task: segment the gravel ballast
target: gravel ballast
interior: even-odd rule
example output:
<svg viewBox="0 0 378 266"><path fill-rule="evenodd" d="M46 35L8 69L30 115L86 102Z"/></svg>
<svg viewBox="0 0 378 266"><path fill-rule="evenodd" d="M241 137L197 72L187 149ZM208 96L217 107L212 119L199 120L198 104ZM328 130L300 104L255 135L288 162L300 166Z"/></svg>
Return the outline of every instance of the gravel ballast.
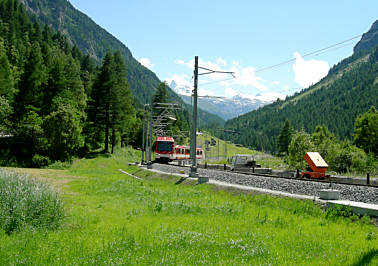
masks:
<svg viewBox="0 0 378 266"><path fill-rule="evenodd" d="M205 176L211 179L228 183L260 188L300 195L314 196L319 197L319 190L325 189L329 189L330 185L326 183L313 182L309 181L304 181L293 179L292 180L272 177L258 176L219 171L207 169L198 169L199 175ZM339 190L340 192L340 200L347 200L374 204L378 204L378 188L370 187L345 185L343 184L332 184L332 189ZM173 174L178 173L183 169L187 175L191 169L187 167L180 167L162 164L153 164L153 169Z"/></svg>

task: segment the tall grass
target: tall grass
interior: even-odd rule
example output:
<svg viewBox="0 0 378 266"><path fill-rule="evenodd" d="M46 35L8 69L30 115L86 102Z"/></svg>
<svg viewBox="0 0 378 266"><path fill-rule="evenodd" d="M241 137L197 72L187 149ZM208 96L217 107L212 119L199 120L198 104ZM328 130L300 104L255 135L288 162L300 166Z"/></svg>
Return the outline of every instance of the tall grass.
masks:
<svg viewBox="0 0 378 266"><path fill-rule="evenodd" d="M361 262L377 265L378 232L376 227L367 219L360 219L353 217L343 218L349 214L344 212L325 213L311 201L303 201L230 191L231 193L210 185L197 185L188 180L176 185L179 178L145 171L127 163L137 161L140 154L130 150L120 150L110 157L100 156L94 159L84 159L76 161L69 170L56 171L57 176L72 176L70 183L64 183L62 190L67 214L64 225L57 230L45 232L21 231L10 236L0 231L0 265L201 265L348 265ZM120 168L143 179L136 179L120 172Z"/></svg>
<svg viewBox="0 0 378 266"><path fill-rule="evenodd" d="M63 210L63 204L56 193L49 188L45 183L37 180L28 178L27 176L7 171L0 169L0 228L9 234L24 227L35 228L48 228L50 229L57 228L60 224L64 215Z"/></svg>

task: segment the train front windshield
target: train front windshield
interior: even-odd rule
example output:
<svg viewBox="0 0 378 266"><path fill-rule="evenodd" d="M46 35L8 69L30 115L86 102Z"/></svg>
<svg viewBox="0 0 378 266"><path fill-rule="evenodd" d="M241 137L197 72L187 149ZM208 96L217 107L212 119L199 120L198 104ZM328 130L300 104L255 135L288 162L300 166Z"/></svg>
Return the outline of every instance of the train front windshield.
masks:
<svg viewBox="0 0 378 266"><path fill-rule="evenodd" d="M163 141L159 141L157 144L157 151L162 152L172 152L173 150L173 142Z"/></svg>

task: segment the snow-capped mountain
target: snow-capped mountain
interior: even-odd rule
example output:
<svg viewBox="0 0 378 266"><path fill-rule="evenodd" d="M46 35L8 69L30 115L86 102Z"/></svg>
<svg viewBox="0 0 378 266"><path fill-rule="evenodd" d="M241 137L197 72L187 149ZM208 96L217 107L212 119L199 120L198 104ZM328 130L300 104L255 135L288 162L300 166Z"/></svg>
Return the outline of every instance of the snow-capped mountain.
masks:
<svg viewBox="0 0 378 266"><path fill-rule="evenodd" d="M226 120L230 119L249 112L257 109L263 106L272 102L273 101L267 101L262 99L261 95L253 96L249 96L241 94L238 94L231 98L220 98L202 97L198 98L198 104L199 108L209 112L217 115ZM191 103L191 99L192 89L190 86L182 85L178 85L173 79L169 85L186 103Z"/></svg>

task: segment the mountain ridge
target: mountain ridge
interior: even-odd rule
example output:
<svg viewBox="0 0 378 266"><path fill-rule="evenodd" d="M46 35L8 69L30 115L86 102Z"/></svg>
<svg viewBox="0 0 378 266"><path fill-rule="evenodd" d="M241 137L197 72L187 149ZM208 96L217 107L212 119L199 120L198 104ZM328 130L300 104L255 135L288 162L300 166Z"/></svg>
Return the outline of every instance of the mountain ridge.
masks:
<svg viewBox="0 0 378 266"><path fill-rule="evenodd" d="M364 33L361 39L355 46L353 50L354 50L354 53L358 53L359 51L369 49L377 45L378 41L378 20L376 20L372 25L368 32Z"/></svg>
<svg viewBox="0 0 378 266"><path fill-rule="evenodd" d="M229 129L239 130L242 134L230 136L234 143L238 143L261 150L276 151L276 139L286 119L288 119L295 130L304 130L311 133L317 125L325 125L333 133L341 139L351 139L355 120L358 115L368 111L370 107L378 105L378 40L370 39L370 45L360 49L351 56L343 60L331 68L327 76L317 83L289 97L285 101L280 100L259 109L230 120L226 122L225 127ZM377 27L371 27L372 32L368 32L363 36L375 36L378 31ZM365 43L367 38L363 37L356 47L362 47L359 43Z"/></svg>
<svg viewBox="0 0 378 266"><path fill-rule="evenodd" d="M26 10L32 13L31 19L48 25L54 29L64 34L70 43L77 46L84 54L88 53L99 63L105 55L108 50L114 51L119 49L126 63L127 76L133 95L141 104L150 103L152 97L155 93L158 86L161 82L154 72L144 66L132 56L132 53L129 48L114 36L99 25L84 13L78 10L67 0L58 0L54 1L48 0L17 0L25 6ZM217 116L204 111L200 113L200 118L205 124L218 123L223 124L224 120ZM190 109L173 90L169 90L169 95L173 100L178 102L191 112Z"/></svg>
<svg viewBox="0 0 378 266"><path fill-rule="evenodd" d="M259 95L253 98L247 97L242 94L238 94L230 98L226 97L219 97L203 96L198 98L198 107L210 113L217 115L226 121L233 118L259 108L263 106L272 102L273 101L266 101L259 99ZM191 92L192 88L188 86L177 84L175 80L172 80L168 86L179 95L184 102L191 104Z"/></svg>

